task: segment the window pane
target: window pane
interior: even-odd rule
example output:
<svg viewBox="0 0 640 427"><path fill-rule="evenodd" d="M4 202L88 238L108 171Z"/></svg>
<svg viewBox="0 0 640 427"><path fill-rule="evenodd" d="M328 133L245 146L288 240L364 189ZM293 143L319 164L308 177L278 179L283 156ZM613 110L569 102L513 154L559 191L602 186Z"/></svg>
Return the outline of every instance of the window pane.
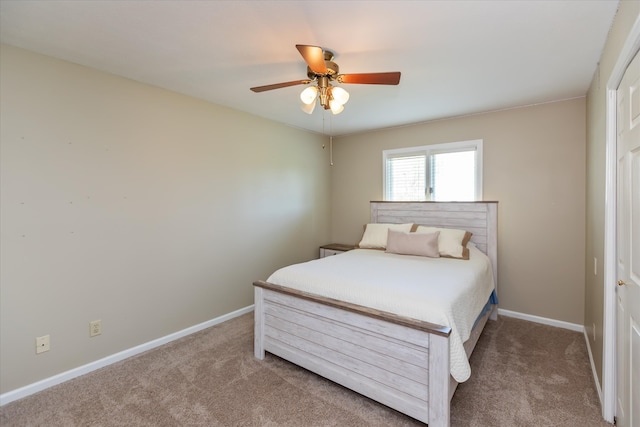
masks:
<svg viewBox="0 0 640 427"><path fill-rule="evenodd" d="M426 176L426 157L423 153L422 155L411 155L400 157L393 157L387 158L386 175L387 200L396 201L420 201L425 200Z"/></svg>
<svg viewBox="0 0 640 427"><path fill-rule="evenodd" d="M433 154L430 156L431 176L431 200L436 201L473 201L475 198L475 151L458 151L453 152Z"/></svg>

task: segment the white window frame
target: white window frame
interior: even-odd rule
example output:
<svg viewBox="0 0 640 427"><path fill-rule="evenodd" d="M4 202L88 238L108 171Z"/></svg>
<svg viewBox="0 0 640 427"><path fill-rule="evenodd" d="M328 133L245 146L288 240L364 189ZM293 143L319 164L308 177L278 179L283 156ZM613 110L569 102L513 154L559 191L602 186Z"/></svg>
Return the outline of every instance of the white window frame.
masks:
<svg viewBox="0 0 640 427"><path fill-rule="evenodd" d="M395 149L383 150L382 160L383 174L383 200L390 200L389 189L387 187L387 162L388 158L416 155L425 155L427 159L426 164L426 189L430 187L430 182L431 174L429 157L433 154L473 150L476 151L475 163L475 201L483 200L482 192L483 184L482 186L483 144L483 139L444 143ZM431 192L427 192L423 200L427 201L431 201Z"/></svg>

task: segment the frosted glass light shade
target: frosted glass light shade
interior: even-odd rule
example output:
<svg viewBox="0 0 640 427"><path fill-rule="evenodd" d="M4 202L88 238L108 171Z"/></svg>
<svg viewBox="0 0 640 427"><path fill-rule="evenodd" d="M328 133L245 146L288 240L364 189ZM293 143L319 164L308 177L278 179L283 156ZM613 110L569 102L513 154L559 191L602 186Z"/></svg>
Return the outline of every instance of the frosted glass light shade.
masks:
<svg viewBox="0 0 640 427"><path fill-rule="evenodd" d="M349 94L347 91L340 87L333 87L331 91L332 96L334 100L338 102L341 106L347 103L349 99Z"/></svg>
<svg viewBox="0 0 640 427"><path fill-rule="evenodd" d="M300 97L303 103L308 105L314 103L318 94L318 90L316 86L311 86L306 88L301 92Z"/></svg>
<svg viewBox="0 0 640 427"><path fill-rule="evenodd" d="M330 108L333 114L335 115L340 113L344 110L344 106L340 103L334 100L331 100L329 103Z"/></svg>
<svg viewBox="0 0 640 427"><path fill-rule="evenodd" d="M303 111L308 114L312 114L312 113L314 110L316 104L315 102L311 102L313 103L307 104L303 103L301 106L302 111Z"/></svg>

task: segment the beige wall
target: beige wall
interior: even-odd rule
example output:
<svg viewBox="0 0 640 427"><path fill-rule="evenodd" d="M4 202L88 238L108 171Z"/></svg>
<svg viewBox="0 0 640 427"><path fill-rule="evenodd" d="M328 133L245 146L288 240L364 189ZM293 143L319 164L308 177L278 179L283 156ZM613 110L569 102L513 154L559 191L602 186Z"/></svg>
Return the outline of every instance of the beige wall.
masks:
<svg viewBox="0 0 640 427"><path fill-rule="evenodd" d="M585 144L585 98L433 122L334 139L334 164L332 176L332 240L341 243L358 242L363 226L369 219L368 201L382 199L382 151L386 149L477 139L483 139L483 199L499 201L499 295L501 308L518 312L579 324L584 321Z"/></svg>
<svg viewBox="0 0 640 427"><path fill-rule="evenodd" d="M604 275L605 185L605 169L606 165L605 150L606 87L616 61L633 25L640 17L640 1L622 1L609 34L600 62L598 70L595 74L587 95L587 127L586 238L585 262L586 266L585 301L585 317L584 321L598 377L598 382L602 383L603 341L604 290ZM593 274L593 258L597 259L597 275Z"/></svg>
<svg viewBox="0 0 640 427"><path fill-rule="evenodd" d="M7 46L1 46L1 203L0 374L3 393L253 304L252 280L265 279L276 267L316 257L319 245L329 241L329 161L323 138L250 115L93 70ZM51 352L35 355L35 336L51 335ZM103 335L89 339L89 320L103 321Z"/></svg>

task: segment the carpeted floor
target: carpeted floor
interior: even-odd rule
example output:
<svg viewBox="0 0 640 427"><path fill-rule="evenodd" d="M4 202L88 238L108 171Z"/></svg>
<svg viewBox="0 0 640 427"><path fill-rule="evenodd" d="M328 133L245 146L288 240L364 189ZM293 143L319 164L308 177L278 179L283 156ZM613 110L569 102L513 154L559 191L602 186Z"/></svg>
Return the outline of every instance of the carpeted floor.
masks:
<svg viewBox="0 0 640 427"><path fill-rule="evenodd" d="M419 422L269 354L263 362L253 358L253 314L250 313L158 348L6 405L0 408L0 426L375 426L425 426ZM516 427L521 426L611 426L601 419L600 407L588 359L584 336L580 333L501 316L498 321L488 323L471 359L472 375L470 380L460 385L452 401L451 418L453 427L492 426Z"/></svg>

